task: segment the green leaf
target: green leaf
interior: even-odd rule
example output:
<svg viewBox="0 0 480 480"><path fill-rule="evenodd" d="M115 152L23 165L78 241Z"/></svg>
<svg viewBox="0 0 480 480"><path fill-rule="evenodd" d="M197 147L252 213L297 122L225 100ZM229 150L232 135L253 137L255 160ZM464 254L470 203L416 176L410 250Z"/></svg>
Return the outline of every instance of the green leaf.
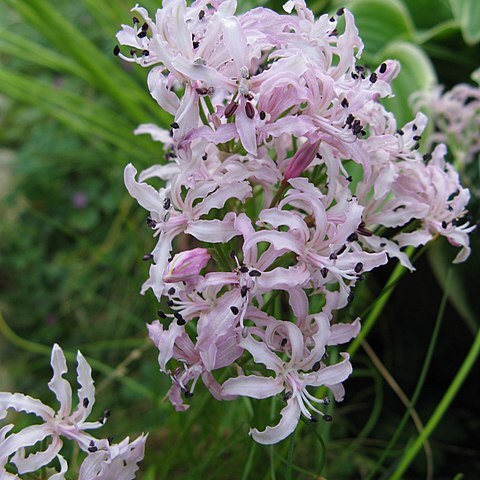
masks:
<svg viewBox="0 0 480 480"><path fill-rule="evenodd" d="M454 16L458 21L466 43L470 45L474 45L480 41L480 1L476 0L450 0L450 3Z"/></svg>
<svg viewBox="0 0 480 480"><path fill-rule="evenodd" d="M442 23L452 19L452 13L447 0L435 0L433 3L432 0L403 0L403 3L406 5L417 28L426 29L430 29Z"/></svg>
<svg viewBox="0 0 480 480"><path fill-rule="evenodd" d="M413 23L408 12L402 3L396 0L354 0L348 6L354 15L356 24L365 47L365 54L371 58L376 58L379 51L383 49L386 44L398 40L406 40L413 39L414 35L414 30Z"/></svg>
<svg viewBox="0 0 480 480"><path fill-rule="evenodd" d="M431 61L421 48L409 42L396 42L386 47L381 53L382 59L395 59L399 61L401 65L401 70L399 75L392 83L393 92L395 96L392 98L386 99L382 102L388 110L392 111L395 115L399 126L413 119L414 115L412 110L409 105L409 99L412 93L421 90L426 90L436 83L436 75Z"/></svg>

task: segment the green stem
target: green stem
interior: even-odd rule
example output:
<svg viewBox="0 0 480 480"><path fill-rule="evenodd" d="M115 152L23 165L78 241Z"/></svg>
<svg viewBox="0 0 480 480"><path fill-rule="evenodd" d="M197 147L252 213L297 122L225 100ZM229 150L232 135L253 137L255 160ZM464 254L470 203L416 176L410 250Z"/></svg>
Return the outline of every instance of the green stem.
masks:
<svg viewBox="0 0 480 480"><path fill-rule="evenodd" d="M354 355L360 346L362 341L368 334L375 324L387 303L394 290L394 288L398 281L406 272L406 268L402 266L399 262L392 273L379 297L375 303L372 310L363 323L362 328L359 334L352 343L347 352L352 356ZM414 247L409 247L406 251L407 256L411 257L414 251Z"/></svg>
<svg viewBox="0 0 480 480"><path fill-rule="evenodd" d="M394 447L404 428L417 401L423 387L428 370L430 366L442 322L448 297L448 292L452 274L451 267L448 272L443 295L428 348L420 375L409 405L402 419L388 445L377 462L373 469L369 474L367 480L374 478L375 472L379 469Z"/></svg>
<svg viewBox="0 0 480 480"><path fill-rule="evenodd" d="M425 441L431 434L443 417L451 403L460 389L475 363L480 354L480 330L478 330L474 341L465 359L455 377L426 425L424 430L417 438L410 448L406 451L390 480L397 480L401 479L404 473L416 456Z"/></svg>
<svg viewBox="0 0 480 480"><path fill-rule="evenodd" d="M288 452L287 462L288 461L287 465L286 476L286 480L291 480L292 478L292 471L293 459L295 444L295 438L297 430L295 430L291 435Z"/></svg>
<svg viewBox="0 0 480 480"><path fill-rule="evenodd" d="M283 179L277 192L272 200L271 204L270 204L269 208L271 208L275 207L282 196L283 194L289 186L289 184L287 180Z"/></svg>

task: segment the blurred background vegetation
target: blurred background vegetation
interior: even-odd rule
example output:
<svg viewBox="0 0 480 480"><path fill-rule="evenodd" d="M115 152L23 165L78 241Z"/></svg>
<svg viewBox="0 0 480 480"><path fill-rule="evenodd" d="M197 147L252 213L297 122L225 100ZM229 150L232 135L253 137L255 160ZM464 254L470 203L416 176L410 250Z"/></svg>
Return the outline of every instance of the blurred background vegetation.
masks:
<svg viewBox="0 0 480 480"><path fill-rule="evenodd" d="M249 425L267 424L273 410L253 402L218 403L198 388L190 410L178 415L164 399L170 380L159 373L155 350L146 339L145 323L155 319L157 304L151 293L141 297L138 292L149 271L140 258L155 244L145 223L146 213L129 197L123 185L123 167L130 161L139 169L164 161L161 145L132 133L138 124L151 122L166 125L171 121L150 97L146 85L146 71L123 64L112 53L120 23L131 23L130 3L124 0L0 0L0 310L0 390L26 392L51 401L46 385L50 375L48 359L51 345L57 341L71 356L79 348L91 360L98 390L98 414L111 407L113 420L103 428L103 436L134 436L143 431L150 431L147 453L140 478L224 479L239 478L285 478L289 458L293 458L293 478L320 478L323 445L307 425L298 429L295 451L290 453L288 440L270 449L253 443L247 435ZM400 459L419 436L418 427L410 419L404 428L398 428L406 411L395 382L411 399L436 323L442 321L430 368L414 410L426 425L464 361L478 329L479 302L477 277L480 265L479 235L472 235L473 255L467 264L451 269L449 287L444 292L449 264L454 255L445 242L438 242L416 261L417 273L403 277L378 315L365 348L355 348L354 375L346 384L347 400L334 411L334 424L320 424L317 429L327 446L327 463L322 475L331 479L367 478L379 464L372 478L390 478ZM317 15L346 5L353 10L366 48L363 62L376 66L388 57L402 61L402 73L393 85L397 97L387 102L401 123L412 119L408 96L437 82L449 88L460 82L469 82L470 73L480 65L480 2L473 0L357 0L345 2L317 1L307 2ZM404 478L425 478L429 462L435 465L434 479L480 478L478 374L475 368L429 439L425 453L420 452ZM394 264L369 278L347 315L355 316L374 302L393 270ZM261 4L279 10L283 1L241 1L241 11ZM152 14L159 5L153 0L141 2ZM399 439L389 452L385 448L397 431ZM440 308L443 297L450 299L444 311ZM477 219L477 198L470 207ZM478 185L478 162L473 173Z"/></svg>

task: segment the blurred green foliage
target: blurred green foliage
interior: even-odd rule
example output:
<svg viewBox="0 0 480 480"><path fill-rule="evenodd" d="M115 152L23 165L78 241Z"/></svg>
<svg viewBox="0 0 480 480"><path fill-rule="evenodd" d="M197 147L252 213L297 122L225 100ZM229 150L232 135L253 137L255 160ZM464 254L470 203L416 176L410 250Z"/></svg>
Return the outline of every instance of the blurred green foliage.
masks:
<svg viewBox="0 0 480 480"><path fill-rule="evenodd" d="M145 224L145 212L128 196L123 186L123 166L131 160L139 169L162 161L162 146L132 134L137 124L151 122L166 125L171 121L148 95L145 70L124 65L111 54L119 24L130 23L129 2L122 0L6 0L0 4L0 192L2 204L0 226L0 310L13 332L2 323L0 343L0 389L28 392L48 400L48 347L56 341L71 353L78 348L95 363L99 412L112 406L112 421L104 429L104 435L126 436L149 430L148 450L140 478L163 479L284 478L289 448L288 440L271 449L252 443L247 435L248 426L269 424L274 408L251 400L217 403L199 388L188 412L179 415L163 400L170 381L158 372L155 350L146 339L145 323L155 319L156 301L149 292L144 298L138 294L149 267L140 260L155 242ZM479 66L480 2L473 0L354 0L345 3L318 0L308 3L319 14L346 5L353 10L365 47L364 61L375 67L386 58L398 58L404 67L394 86L396 97L387 102L401 123L413 116L407 100L412 91L431 86L436 80L448 86L468 81L470 73ZM365 478L383 452L405 410L370 359L360 350L354 359L355 373L347 385L348 396L345 405L335 410L335 423L319 425L318 430L327 445L327 466L322 475L337 479ZM423 258L417 275L398 286L369 339L391 373L408 394L412 391L427 347L442 292L432 285L433 278ZM474 237L472 262L455 270L450 294L465 324L448 308L446 332L437 347L442 356L435 365L417 409L421 418L428 419L465 355L478 324L478 297L474 279L479 265L478 235ZM464 417L475 408L469 399L478 395L478 387L470 386L459 407L450 411L431 441L438 478L452 478L464 464L464 474L480 475L478 446L470 438L479 429L478 420ZM323 448L308 427L302 424L295 436L294 478L318 478ZM390 272L386 271L370 278L348 313L353 317L372 304ZM418 432L410 423L381 467L384 478ZM439 280L446 278L446 265L453 255L437 244L430 255ZM282 1L241 1L241 11L262 4L279 10ZM425 475L425 461L420 458L411 468L412 479ZM154 0L141 2L152 11L158 6Z"/></svg>

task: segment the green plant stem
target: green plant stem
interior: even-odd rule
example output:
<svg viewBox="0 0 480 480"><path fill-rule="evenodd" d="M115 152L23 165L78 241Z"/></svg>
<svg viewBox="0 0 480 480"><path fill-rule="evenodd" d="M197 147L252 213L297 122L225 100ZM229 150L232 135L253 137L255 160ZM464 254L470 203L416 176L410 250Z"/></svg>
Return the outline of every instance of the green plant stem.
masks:
<svg viewBox="0 0 480 480"><path fill-rule="evenodd" d="M23 350L47 356L51 356L51 349L50 347L27 340L17 335L10 327L7 323L1 312L0 313L0 333L7 341ZM122 375L115 375L115 378L133 391L145 398L152 400L155 398L155 394L148 388L132 379ZM107 376L111 375L116 371L102 362L86 357L87 360L93 368ZM65 356L69 361L75 361L76 356L73 352L69 352L64 350Z"/></svg>
<svg viewBox="0 0 480 480"><path fill-rule="evenodd" d="M288 181L284 179L281 183L279 188L272 201L269 207L270 208L271 208L275 207L282 196L283 194L289 186L289 185Z"/></svg>
<svg viewBox="0 0 480 480"><path fill-rule="evenodd" d="M390 480L400 480L407 469L418 453L424 442L428 438L441 420L463 384L480 354L480 330L478 330L473 343L467 355L455 377L435 410L426 425L424 430L417 438L404 454Z"/></svg>
<svg viewBox="0 0 480 480"><path fill-rule="evenodd" d="M295 430L291 435L288 451L286 476L286 480L291 480L292 478L292 469L294 452L295 444L295 435L296 437L297 430Z"/></svg>
<svg viewBox="0 0 480 480"><path fill-rule="evenodd" d="M360 346L362 341L368 334L375 324L387 303L394 290L394 288L398 281L407 271L405 267L399 263L398 263L387 282L384 288L368 316L362 326L362 328L359 334L355 339L347 350L351 357L354 355ZM416 248L410 246L406 251L407 256L411 257Z"/></svg>
<svg viewBox="0 0 480 480"><path fill-rule="evenodd" d="M447 278L445 283L445 287L437 316L431 338L417 384L408 407L402 419L388 445L377 462L373 469L366 480L373 479L376 472L381 466L394 447L404 428L412 411L414 408L423 387L431 362L437 341L444 314L448 296L449 286L452 275L452 269L450 268L447 274Z"/></svg>

